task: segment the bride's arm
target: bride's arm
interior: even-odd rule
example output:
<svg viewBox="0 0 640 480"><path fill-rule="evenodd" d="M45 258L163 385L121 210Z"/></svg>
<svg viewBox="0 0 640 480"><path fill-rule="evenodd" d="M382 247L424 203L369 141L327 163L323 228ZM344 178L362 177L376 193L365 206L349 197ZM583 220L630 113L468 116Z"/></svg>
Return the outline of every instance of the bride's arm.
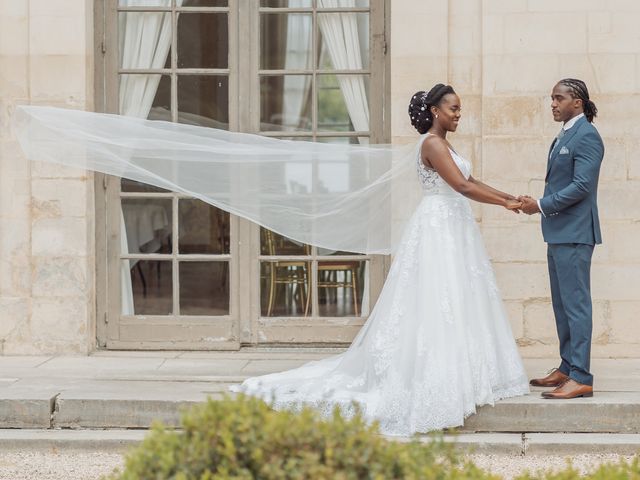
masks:
<svg viewBox="0 0 640 480"><path fill-rule="evenodd" d="M503 192L492 187L478 180L471 176L470 175L469 180L469 181L473 182L481 187L493 192L494 193L498 195L502 198L506 200L516 200L517 202L517 198L514 196L505 192Z"/></svg>
<svg viewBox="0 0 640 480"><path fill-rule="evenodd" d="M498 205L502 206L508 209L516 210L521 207L521 203L516 200L505 197L502 192L487 187L483 184L471 179L466 179L462 174L452 158L448 147L444 141L436 137L432 137L423 142L421 150L421 158L424 164L426 158L429 161L424 165L431 165L444 180L457 192L473 200L483 203Z"/></svg>

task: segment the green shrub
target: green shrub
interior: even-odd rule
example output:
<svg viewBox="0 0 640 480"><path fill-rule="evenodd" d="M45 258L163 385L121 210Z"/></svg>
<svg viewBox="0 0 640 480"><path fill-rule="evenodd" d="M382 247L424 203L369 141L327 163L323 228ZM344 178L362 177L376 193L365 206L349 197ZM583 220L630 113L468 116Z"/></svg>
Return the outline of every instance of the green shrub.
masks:
<svg viewBox="0 0 640 480"><path fill-rule="evenodd" d="M111 480L172 480L257 479L264 480L287 479L337 480L356 479L425 479L488 480L501 478L484 471L470 463L461 462L452 445L437 437L426 443L415 440L405 443L386 439L379 434L376 425L367 426L359 414L347 420L336 410L330 420L323 419L314 410L307 408L300 412L276 411L260 400L241 395L233 399L226 397L220 401L208 401L183 414L181 430L175 431L156 424L140 445L127 455L124 472L111 475ZM604 465L586 476L582 475L570 465L562 471L520 475L516 480L640 480L640 463L637 457L634 462Z"/></svg>
<svg viewBox="0 0 640 480"><path fill-rule="evenodd" d="M633 461L629 463L622 461L617 464L606 464L602 465L589 474L583 475L570 464L564 470L556 472L543 472L535 474L528 473L517 477L515 480L608 480L640 480L640 457L635 457Z"/></svg>
<svg viewBox="0 0 640 480"><path fill-rule="evenodd" d="M274 411L263 401L241 395L233 399L226 397L220 401L208 401L183 415L181 431L168 430L160 425L155 425L142 443L126 457L124 472L114 474L111 478L120 480L161 479L189 480L238 479L332 479L498 479L472 465L459 462L452 446L435 437L432 442L421 443L416 440L406 443L387 440L378 433L376 425L367 426L359 414L347 420L336 410L330 420L323 419L313 410L307 407L300 412Z"/></svg>

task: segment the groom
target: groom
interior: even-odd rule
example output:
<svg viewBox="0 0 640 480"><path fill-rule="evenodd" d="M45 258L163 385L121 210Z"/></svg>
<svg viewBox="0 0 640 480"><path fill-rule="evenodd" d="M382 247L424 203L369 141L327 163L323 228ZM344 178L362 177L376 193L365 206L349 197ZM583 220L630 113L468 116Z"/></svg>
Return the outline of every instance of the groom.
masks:
<svg viewBox="0 0 640 480"><path fill-rule="evenodd" d="M594 246L601 243L601 237L597 205L597 190L600 167L604 152L603 142L592 122L597 113L597 108L589 98L589 93L584 82L576 79L563 79L553 87L551 107L554 120L563 123L562 129L552 144L549 152L543 197L537 201L528 196L519 197L524 213L530 214L540 213L542 217L542 230L544 239L548 246L547 256L553 307L560 346L561 365L545 377L531 380L531 386L552 387L556 389L543 392L542 397L550 399L567 399L593 396L593 377L589 370L592 329L592 305L590 289L590 268Z"/></svg>

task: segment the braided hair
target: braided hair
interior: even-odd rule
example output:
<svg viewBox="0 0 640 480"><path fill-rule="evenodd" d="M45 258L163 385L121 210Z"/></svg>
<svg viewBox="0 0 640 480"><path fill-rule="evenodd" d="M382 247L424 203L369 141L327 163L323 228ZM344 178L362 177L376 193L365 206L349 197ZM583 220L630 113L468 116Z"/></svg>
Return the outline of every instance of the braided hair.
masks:
<svg viewBox="0 0 640 480"><path fill-rule="evenodd" d="M577 98L582 100L584 113L588 121L592 122L597 115L598 110L595 104L590 99L588 90L585 82L577 79L569 78L558 81L559 84L569 88L570 91L573 98Z"/></svg>
<svg viewBox="0 0 640 480"><path fill-rule="evenodd" d="M438 106L446 94L456 94L451 85L437 84L428 92L418 91L411 98L408 110L412 126L421 134L426 133L432 127L434 118L430 109L434 106Z"/></svg>

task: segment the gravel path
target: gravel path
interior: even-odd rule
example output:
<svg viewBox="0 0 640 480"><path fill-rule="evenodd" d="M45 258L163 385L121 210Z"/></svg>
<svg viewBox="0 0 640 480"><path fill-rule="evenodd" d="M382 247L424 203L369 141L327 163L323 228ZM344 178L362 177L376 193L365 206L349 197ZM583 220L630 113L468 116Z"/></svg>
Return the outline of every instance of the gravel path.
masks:
<svg viewBox="0 0 640 480"><path fill-rule="evenodd" d="M96 480L107 474L111 473L114 468L122 466L123 456L117 453L77 452L48 453L29 451L14 452L0 452L0 480ZM550 469L557 470L564 468L568 457L556 456L529 456L485 455L471 455L467 457L480 467L502 476L506 480L511 479L527 470L533 472ZM585 473L592 470L602 463L617 463L622 459L631 460L631 457L624 457L616 455L596 455L590 454L571 457L574 467Z"/></svg>
<svg viewBox="0 0 640 480"><path fill-rule="evenodd" d="M86 452L79 452L65 451L61 453L46 453L35 451L17 451L13 452L0 452L0 480L96 480L112 472L114 468L123 466L123 455L116 453Z"/></svg>
<svg viewBox="0 0 640 480"><path fill-rule="evenodd" d="M558 471L566 468L568 459L570 459L574 468L578 470L583 474L591 472L596 469L599 465L607 463L618 463L622 460L630 461L634 457L629 457L612 454L584 454L586 455L564 456L552 456L548 455L542 456L533 455L523 456L493 455L469 455L468 458L479 467L489 471L500 476L506 480L510 480L526 471L533 473L550 470Z"/></svg>

